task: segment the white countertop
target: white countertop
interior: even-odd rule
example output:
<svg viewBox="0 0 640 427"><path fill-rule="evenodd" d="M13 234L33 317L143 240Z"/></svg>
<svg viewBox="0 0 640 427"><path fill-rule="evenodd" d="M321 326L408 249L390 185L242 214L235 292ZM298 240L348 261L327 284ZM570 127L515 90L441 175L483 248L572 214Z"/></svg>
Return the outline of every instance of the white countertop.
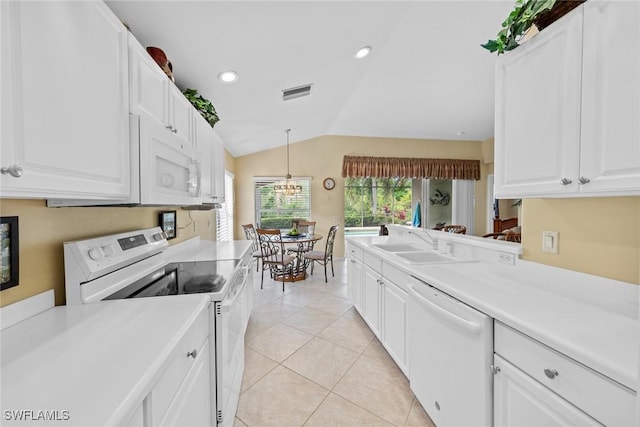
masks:
<svg viewBox="0 0 640 427"><path fill-rule="evenodd" d="M170 298L152 298L111 301L80 305L55 307L1 331L1 401L3 425L61 425L70 426L123 425L134 412L150 390L168 360L170 353L200 313L208 307L210 300L206 295L180 295ZM69 421L7 421L5 410L60 411L68 411Z"/></svg>
<svg viewBox="0 0 640 427"><path fill-rule="evenodd" d="M202 240L197 236L184 242L171 246L162 253L171 262L198 261L240 259L247 255L252 249L252 242L247 240L222 241Z"/></svg>
<svg viewBox="0 0 640 427"><path fill-rule="evenodd" d="M408 264L396 256L371 246L372 243L381 243L389 238L371 237L348 238L349 242L377 255L398 268L422 280L500 321L524 333L633 390L638 388L638 357L640 322L638 318L638 294L640 286L519 260L515 266L503 266L481 262L441 264Z"/></svg>

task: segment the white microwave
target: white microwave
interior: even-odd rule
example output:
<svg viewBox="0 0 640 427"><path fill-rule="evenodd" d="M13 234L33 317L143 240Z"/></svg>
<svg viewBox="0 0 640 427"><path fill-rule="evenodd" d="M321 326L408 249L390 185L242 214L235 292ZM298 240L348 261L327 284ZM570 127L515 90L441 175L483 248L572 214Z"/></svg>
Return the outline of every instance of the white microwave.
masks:
<svg viewBox="0 0 640 427"><path fill-rule="evenodd" d="M75 206L120 205L134 206L139 205L158 206L170 205L185 206L201 204L201 189L202 175L199 153L194 146L178 137L164 126L153 119L142 115L130 115L131 179L131 195L128 199L120 200L78 200L52 199L48 200L48 207Z"/></svg>

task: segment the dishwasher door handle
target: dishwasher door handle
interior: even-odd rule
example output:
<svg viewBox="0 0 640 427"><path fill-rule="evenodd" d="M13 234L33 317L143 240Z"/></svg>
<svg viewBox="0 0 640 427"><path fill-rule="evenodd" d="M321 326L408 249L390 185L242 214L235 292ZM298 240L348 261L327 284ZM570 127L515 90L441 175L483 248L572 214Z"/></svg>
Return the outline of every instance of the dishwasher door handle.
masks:
<svg viewBox="0 0 640 427"><path fill-rule="evenodd" d="M463 328L472 334L476 335L481 332L481 325L462 318L444 309L423 296L410 284L407 285L411 293L417 300L419 302L427 308Z"/></svg>

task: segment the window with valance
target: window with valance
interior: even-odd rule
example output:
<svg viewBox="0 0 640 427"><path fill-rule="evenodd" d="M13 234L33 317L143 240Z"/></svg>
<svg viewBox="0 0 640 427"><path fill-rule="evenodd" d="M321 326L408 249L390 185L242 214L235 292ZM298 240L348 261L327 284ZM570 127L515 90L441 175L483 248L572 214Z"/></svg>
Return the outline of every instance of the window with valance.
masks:
<svg viewBox="0 0 640 427"><path fill-rule="evenodd" d="M448 179L480 180L480 160L450 159L414 158L390 157L344 156L342 172L343 177L407 178Z"/></svg>

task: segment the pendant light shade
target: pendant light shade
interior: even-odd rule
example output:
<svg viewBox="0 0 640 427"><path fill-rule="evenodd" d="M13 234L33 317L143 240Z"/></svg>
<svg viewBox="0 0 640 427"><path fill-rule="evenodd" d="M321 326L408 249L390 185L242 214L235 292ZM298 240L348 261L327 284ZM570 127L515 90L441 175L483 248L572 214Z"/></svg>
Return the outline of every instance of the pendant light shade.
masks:
<svg viewBox="0 0 640 427"><path fill-rule="evenodd" d="M287 142L286 144L287 160L287 173L284 180L279 181L274 184L274 189L277 194L281 194L287 196L291 196L300 193L303 187L294 180L291 180L291 176L289 172L289 134L292 129L285 129Z"/></svg>

